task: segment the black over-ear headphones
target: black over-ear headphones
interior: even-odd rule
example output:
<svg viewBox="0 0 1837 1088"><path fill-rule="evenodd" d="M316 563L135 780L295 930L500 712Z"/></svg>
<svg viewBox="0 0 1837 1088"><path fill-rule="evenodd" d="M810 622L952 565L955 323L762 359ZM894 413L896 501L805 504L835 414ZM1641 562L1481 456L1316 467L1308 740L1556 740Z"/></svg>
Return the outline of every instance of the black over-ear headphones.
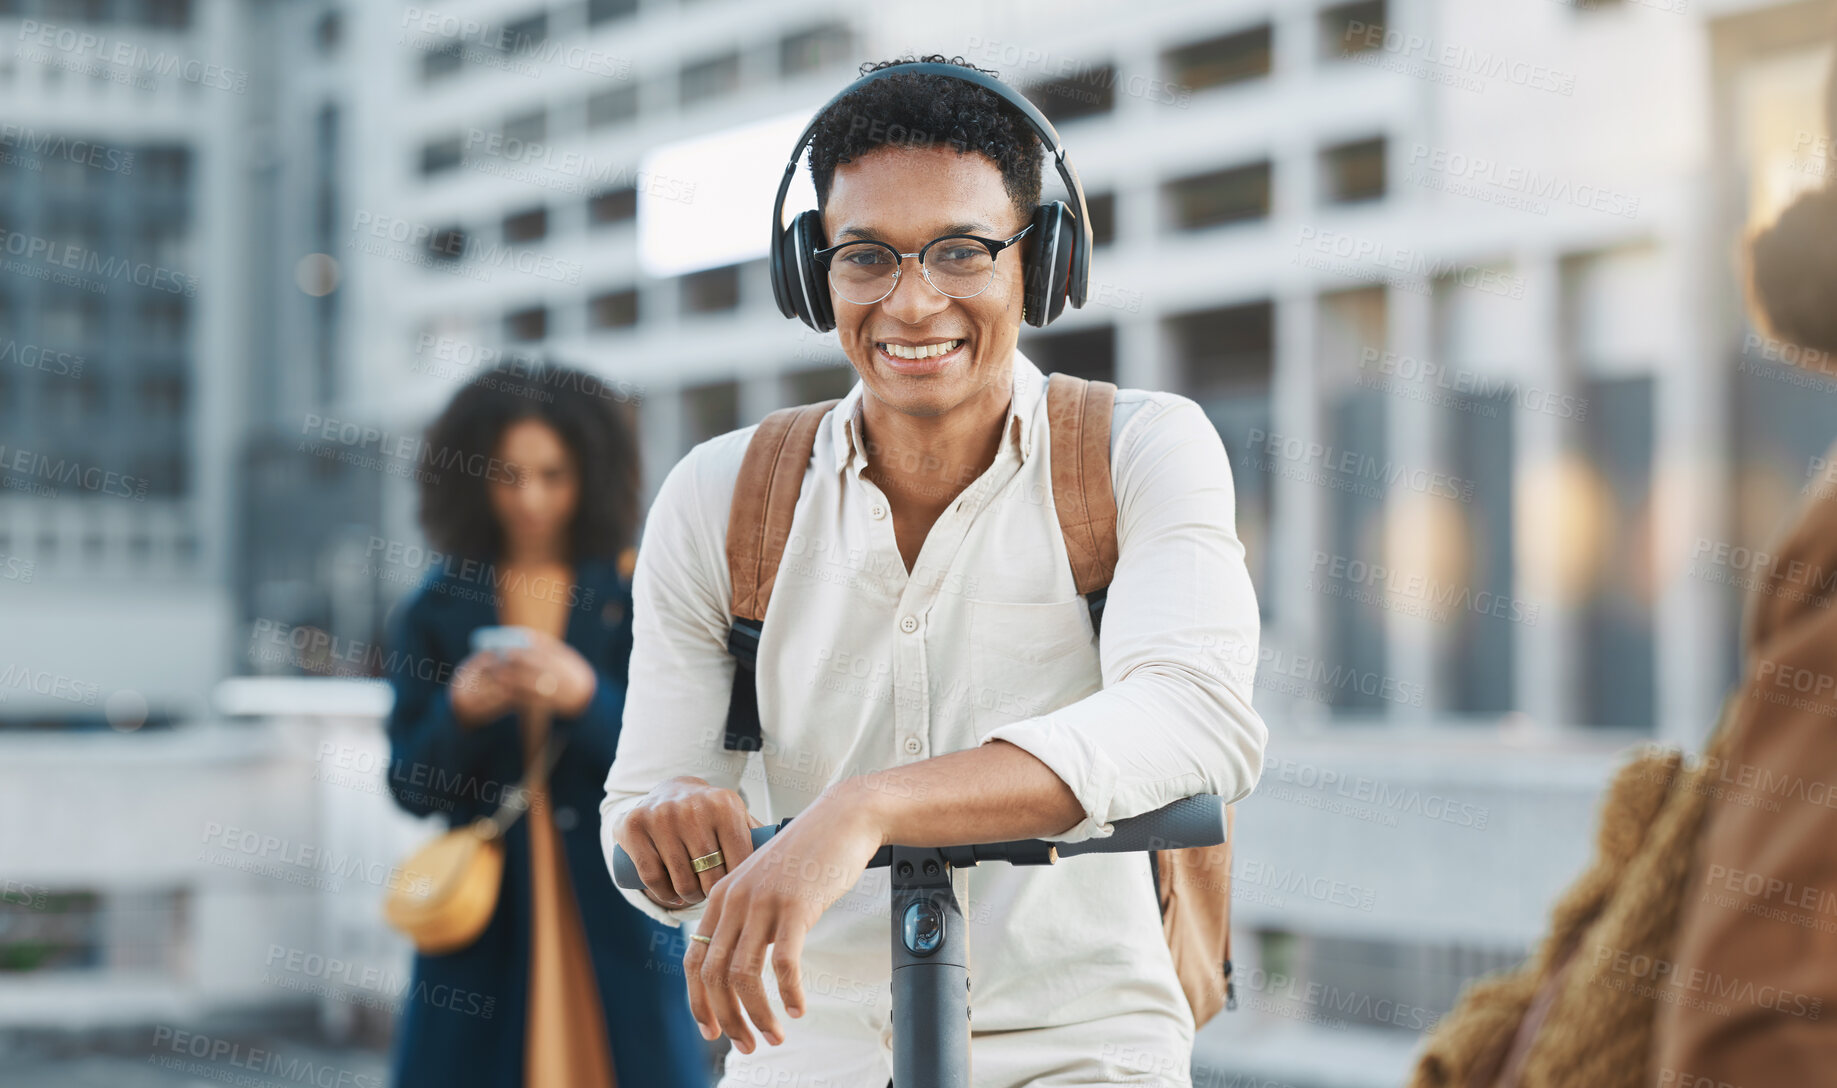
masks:
<svg viewBox="0 0 1837 1088"><path fill-rule="evenodd" d="M835 328L826 269L810 256L827 245L819 212L813 209L799 213L787 227L781 227L786 196L800 160L820 120L838 101L872 82L893 75L938 75L985 87L1013 106L1037 133L1051 155L1075 207L1058 200L1038 206L1029 235L1031 255L1023 268L1025 321L1040 328L1060 315L1067 301L1081 309L1087 297L1092 235L1084 193L1054 127L1030 101L1001 82L977 69L939 62L904 62L874 71L850 84L818 110L796 144L777 193L772 218L770 272L776 303L784 317L797 317L821 333Z"/></svg>

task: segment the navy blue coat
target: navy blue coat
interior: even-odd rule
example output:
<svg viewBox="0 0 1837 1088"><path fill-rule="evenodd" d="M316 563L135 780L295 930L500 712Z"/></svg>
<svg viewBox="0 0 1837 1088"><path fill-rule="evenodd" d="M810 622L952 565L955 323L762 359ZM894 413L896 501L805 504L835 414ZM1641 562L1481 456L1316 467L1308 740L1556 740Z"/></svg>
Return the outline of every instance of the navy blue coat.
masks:
<svg viewBox="0 0 1837 1088"><path fill-rule="evenodd" d="M596 694L579 718L554 717L553 727L572 735L551 776L552 805L596 974L620 1088L708 1088L708 1050L690 1015L681 972L681 934L632 908L612 885L600 843L598 808L620 731L632 643L630 588L610 561L578 563L565 638L599 673ZM468 651L472 629L499 623L491 577L455 566L429 578L392 617L385 669L396 696L387 726L393 751L388 784L399 805L417 815L440 813L455 827L495 811L503 790L519 783L525 770L518 719L514 713L472 730L464 730L453 716L447 684ZM410 989L404 993L392 1063L396 1086L517 1086L522 1084L530 947L530 853L526 814L506 837L504 877L494 917L473 946L442 956L416 955Z"/></svg>

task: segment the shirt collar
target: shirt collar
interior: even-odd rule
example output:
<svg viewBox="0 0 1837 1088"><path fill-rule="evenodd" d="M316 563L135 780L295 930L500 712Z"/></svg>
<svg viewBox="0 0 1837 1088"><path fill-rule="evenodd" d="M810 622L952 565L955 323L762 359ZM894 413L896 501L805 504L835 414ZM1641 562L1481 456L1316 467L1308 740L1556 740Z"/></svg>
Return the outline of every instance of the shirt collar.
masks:
<svg viewBox="0 0 1837 1088"><path fill-rule="evenodd" d="M1017 347L1013 353L1013 384L1009 410L1004 422L1004 433L1012 439L1022 464L1032 455L1035 417L1045 384L1045 376ZM833 448L835 471L842 472L852 464L859 470L866 467L865 444L861 437L861 403L865 384L858 379L850 391L830 414L829 423Z"/></svg>

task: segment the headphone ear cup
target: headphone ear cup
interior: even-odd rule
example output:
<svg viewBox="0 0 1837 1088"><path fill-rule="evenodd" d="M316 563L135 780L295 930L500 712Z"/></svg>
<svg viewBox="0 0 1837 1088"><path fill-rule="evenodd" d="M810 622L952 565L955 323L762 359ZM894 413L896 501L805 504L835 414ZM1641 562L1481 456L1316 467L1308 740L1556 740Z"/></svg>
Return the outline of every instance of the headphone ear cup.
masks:
<svg viewBox="0 0 1837 1088"><path fill-rule="evenodd" d="M769 259L769 274L775 303L780 313L786 318L799 317L799 312L794 300L796 296L789 280L795 255L792 230L774 223Z"/></svg>
<svg viewBox="0 0 1837 1088"><path fill-rule="evenodd" d="M1055 201L1038 207L1033 222L1031 255L1024 269L1025 285L1026 321L1039 328L1047 325L1063 311L1070 279L1071 263L1077 236L1075 217L1064 201Z"/></svg>
<svg viewBox="0 0 1837 1088"><path fill-rule="evenodd" d="M827 332L836 326L829 293L826 270L812 255L825 246L820 213L808 209L795 218L790 229L795 249L794 267L788 279L793 294L793 304L801 318L816 331Z"/></svg>

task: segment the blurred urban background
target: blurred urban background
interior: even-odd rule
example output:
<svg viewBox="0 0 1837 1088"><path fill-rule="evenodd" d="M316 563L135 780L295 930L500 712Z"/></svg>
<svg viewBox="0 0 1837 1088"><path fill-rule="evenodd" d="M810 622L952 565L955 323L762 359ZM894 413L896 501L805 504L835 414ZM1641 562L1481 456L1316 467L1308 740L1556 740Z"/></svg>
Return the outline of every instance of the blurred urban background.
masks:
<svg viewBox="0 0 1837 1088"><path fill-rule="evenodd" d="M1744 318L1740 240L1837 166L1821 112L1834 4L1801 0L1040 0L868 3L827 0L0 0L0 1063L7 1085L189 1084L250 1074L221 1043L267 1047L311 1067L380 1079L409 950L381 921L382 874L431 829L395 810L385 790L379 643L390 608L434 566L414 521L415 436L463 382L500 362L545 354L592 370L638 409L649 490L691 446L791 404L845 394L855 376L833 341L777 314L763 262L771 193L798 129L865 62L913 52L961 55L1022 87L1057 124L1090 196L1096 248L1090 303L1020 342L1041 368L1182 393L1206 406L1228 450L1265 627L1256 698L1272 736L1263 784L1237 815L1238 1007L1200 1032L1195 1085L1394 1086L1465 980L1520 959L1589 850L1598 791L1633 745L1700 743L1735 676L1743 590L1803 489L1836 480L1837 367L1758 334Z"/></svg>

